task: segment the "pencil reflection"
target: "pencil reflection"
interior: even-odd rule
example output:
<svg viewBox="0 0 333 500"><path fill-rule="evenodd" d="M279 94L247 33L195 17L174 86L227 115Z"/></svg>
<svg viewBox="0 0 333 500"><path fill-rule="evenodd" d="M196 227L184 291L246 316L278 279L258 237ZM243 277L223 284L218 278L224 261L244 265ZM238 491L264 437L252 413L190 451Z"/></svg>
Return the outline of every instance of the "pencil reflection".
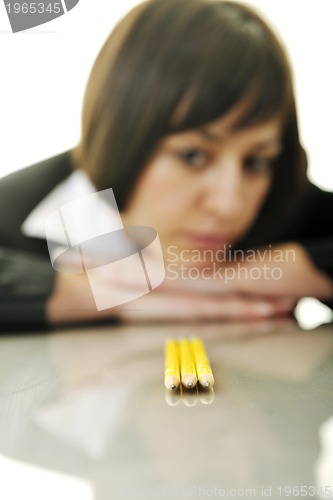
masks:
<svg viewBox="0 0 333 500"><path fill-rule="evenodd" d="M178 406L181 400L185 406L190 407L195 406L199 402L206 405L212 404L215 398L215 394L212 386L205 388L197 384L193 389L189 389L182 386L174 390L165 389L165 399L166 403L170 406Z"/></svg>
<svg viewBox="0 0 333 500"><path fill-rule="evenodd" d="M196 405L198 402L198 397L197 386L194 387L189 389L182 386L181 391L182 396L182 400L185 406L191 407Z"/></svg>
<svg viewBox="0 0 333 500"><path fill-rule="evenodd" d="M208 386L210 387L199 387L198 393L199 399L201 403L207 405L211 404L214 400L215 398L215 394L212 386Z"/></svg>
<svg viewBox="0 0 333 500"><path fill-rule="evenodd" d="M173 390L165 389L165 400L169 406L176 406L180 403L181 399L181 395L179 387L177 389Z"/></svg>

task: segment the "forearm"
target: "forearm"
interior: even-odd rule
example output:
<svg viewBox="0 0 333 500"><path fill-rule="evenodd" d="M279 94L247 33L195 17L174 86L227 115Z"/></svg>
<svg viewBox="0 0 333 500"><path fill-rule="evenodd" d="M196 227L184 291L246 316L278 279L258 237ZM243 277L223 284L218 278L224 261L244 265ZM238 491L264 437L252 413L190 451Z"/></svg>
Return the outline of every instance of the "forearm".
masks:
<svg viewBox="0 0 333 500"><path fill-rule="evenodd" d="M107 319L113 321L117 321L116 309L111 308L99 311L96 306L89 283L88 278L86 274L74 274L56 273L55 284L53 292L48 299L46 303L46 317L49 324L53 326L60 326L66 324L70 324L95 321L99 322ZM110 286L110 293L114 292Z"/></svg>

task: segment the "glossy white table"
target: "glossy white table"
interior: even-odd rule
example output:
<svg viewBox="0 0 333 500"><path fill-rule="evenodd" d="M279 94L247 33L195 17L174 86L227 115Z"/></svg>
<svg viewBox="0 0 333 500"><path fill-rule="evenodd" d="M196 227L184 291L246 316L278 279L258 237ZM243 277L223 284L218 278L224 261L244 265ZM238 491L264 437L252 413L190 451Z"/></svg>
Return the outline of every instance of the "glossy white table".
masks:
<svg viewBox="0 0 333 500"><path fill-rule="evenodd" d="M322 452L319 436L319 428L333 413L333 325L324 325L312 331L302 331L292 319L247 324L145 325L129 327L101 327L60 331L44 335L3 336L0 340L0 458L14 459L16 463L37 466L37 471L53 471L83 480L88 488L85 493L69 496L74 500L86 499L107 500L163 498L313 498L314 487L318 485L318 458ZM166 337L195 336L203 338L211 361L216 381L214 398L189 395L170 397L163 385L164 368L163 350ZM22 498L37 499L32 487ZM57 481L56 477L48 483L50 492ZM304 489L294 493L288 488L293 486ZM8 496L2 494L1 500L12 498L6 485Z"/></svg>

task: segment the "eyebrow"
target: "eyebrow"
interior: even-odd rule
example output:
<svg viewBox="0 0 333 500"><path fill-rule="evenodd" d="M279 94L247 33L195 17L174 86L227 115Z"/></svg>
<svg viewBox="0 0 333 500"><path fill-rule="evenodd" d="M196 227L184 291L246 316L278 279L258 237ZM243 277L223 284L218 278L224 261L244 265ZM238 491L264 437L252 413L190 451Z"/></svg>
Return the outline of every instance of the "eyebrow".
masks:
<svg viewBox="0 0 333 500"><path fill-rule="evenodd" d="M254 150L259 151L271 148L275 148L279 151L282 147L281 139L277 137L278 138L267 139L257 143L253 147Z"/></svg>
<svg viewBox="0 0 333 500"><path fill-rule="evenodd" d="M197 130L197 132L205 138L211 141L212 142L218 142L224 139L225 138L225 134L223 134L217 135L210 132L205 128L203 127L199 127Z"/></svg>

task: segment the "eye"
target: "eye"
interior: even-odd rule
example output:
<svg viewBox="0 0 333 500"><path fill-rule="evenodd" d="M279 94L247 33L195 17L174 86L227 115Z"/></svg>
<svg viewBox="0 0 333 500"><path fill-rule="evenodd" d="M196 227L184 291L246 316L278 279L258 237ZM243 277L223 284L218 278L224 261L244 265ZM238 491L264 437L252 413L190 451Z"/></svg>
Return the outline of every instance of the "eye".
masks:
<svg viewBox="0 0 333 500"><path fill-rule="evenodd" d="M248 156L250 157L245 158L244 163L244 167L247 172L259 175L269 173L271 173L274 163L275 157Z"/></svg>
<svg viewBox="0 0 333 500"><path fill-rule="evenodd" d="M193 149L188 149L182 150L177 152L178 157L182 160L182 162L189 166L196 168L204 167L208 162L209 160L209 154L205 151L201 149L195 148L191 148Z"/></svg>

